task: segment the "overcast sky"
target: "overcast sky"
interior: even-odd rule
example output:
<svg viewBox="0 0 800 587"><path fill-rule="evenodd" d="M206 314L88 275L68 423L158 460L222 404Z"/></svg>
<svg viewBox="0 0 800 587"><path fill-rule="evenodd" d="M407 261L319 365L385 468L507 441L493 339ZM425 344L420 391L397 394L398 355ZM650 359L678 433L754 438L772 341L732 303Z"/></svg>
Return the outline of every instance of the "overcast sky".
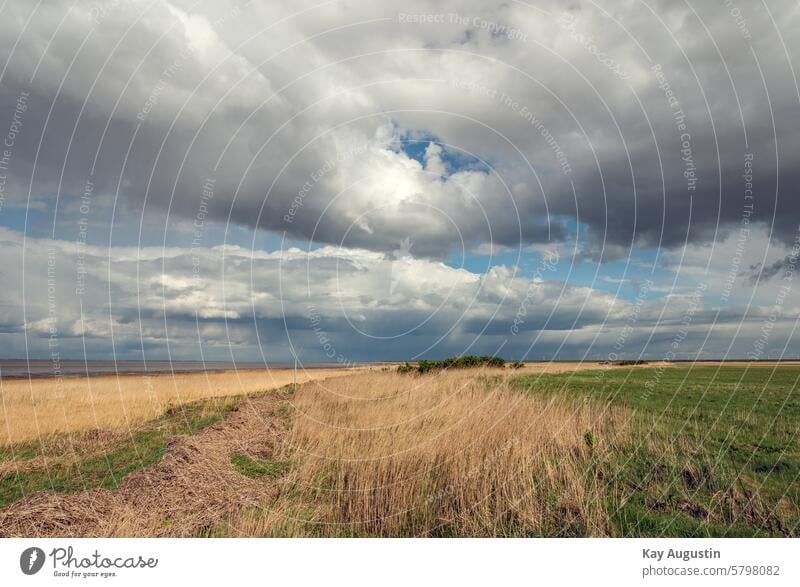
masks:
<svg viewBox="0 0 800 587"><path fill-rule="evenodd" d="M0 357L252 360L326 362L439 357L468 352L516 358L773 358L800 355L800 277L795 275L800 244L800 3L774 0L545 2L336 0L327 2L106 0L93 2L10 0L0 7L0 328Z"/></svg>

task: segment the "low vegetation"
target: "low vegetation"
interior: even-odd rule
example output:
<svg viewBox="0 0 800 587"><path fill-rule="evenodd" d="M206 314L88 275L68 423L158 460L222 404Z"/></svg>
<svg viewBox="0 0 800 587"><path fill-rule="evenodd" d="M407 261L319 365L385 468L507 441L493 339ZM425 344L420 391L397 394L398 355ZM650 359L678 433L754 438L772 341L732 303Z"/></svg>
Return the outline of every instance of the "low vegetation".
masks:
<svg viewBox="0 0 800 587"><path fill-rule="evenodd" d="M599 402L627 409L632 415L635 442L620 445L618 451L608 453L594 463L611 498L606 507L616 534L626 536L797 536L800 522L800 429L800 369L793 367L679 366L663 368L597 370L563 374L521 377L515 385L534 396Z"/></svg>
<svg viewBox="0 0 800 587"><path fill-rule="evenodd" d="M538 397L510 388L503 370L459 371L438 375L422 375L415 379L383 373L302 386L293 399L298 414L278 458L293 465L280 480L276 500L240 514L215 529L212 535L291 536L600 536L615 532L605 504L611 499L607 486L595 478L593 464L597 458L629 441L628 411L582 400Z"/></svg>
<svg viewBox="0 0 800 587"><path fill-rule="evenodd" d="M181 434L194 434L212 424L221 421L242 397L238 396L200 401L171 408L162 416L139 425L127 432L92 431L85 433L52 435L40 442L19 443L0 447L0 508L34 492L48 490L66 494L97 488L116 488L121 480L130 473L145 468L163 457L168 439Z"/></svg>
<svg viewBox="0 0 800 587"><path fill-rule="evenodd" d="M436 371L482 367L501 368L505 366L505 360L499 357L493 356L485 356L463 355L465 356L453 357L441 360L422 360L415 364L406 362L397 369L398 373L402 374L411 373L423 374Z"/></svg>
<svg viewBox="0 0 800 587"><path fill-rule="evenodd" d="M155 442L149 447L158 460L146 466L143 460L129 460L127 467L117 471L107 462L103 472L114 472L114 479L106 482L98 475L85 491L73 492L69 486L53 486L46 490L28 494L0 510L0 537L25 536L53 537L94 536L118 537L129 536L198 536L246 506L269 501L275 492L273 480L287 469L273 457L291 423L290 404L294 385L237 399L222 399L196 405L179 407L165 416L166 426L156 426L156 436L169 436L165 443ZM124 441L114 449L118 451L137 449ZM77 463L80 468L88 466L90 461Z"/></svg>
<svg viewBox="0 0 800 587"><path fill-rule="evenodd" d="M245 454L237 453L231 457L231 462L241 474L254 479L263 477L270 478L274 478L278 477L288 470L289 464L284 462L274 462L263 459L255 459Z"/></svg>
<svg viewBox="0 0 800 587"><path fill-rule="evenodd" d="M623 366L632 366L645 365L649 363L645 360L636 359L638 360L612 360L602 361L598 364L602 365Z"/></svg>
<svg viewBox="0 0 800 587"><path fill-rule="evenodd" d="M370 536L798 536L800 520L799 367L667 366L624 368L607 365L581 371L537 373L490 366L478 357L480 369L434 367L411 378L393 370L365 372L241 398L226 397L179 406L126 432L101 431L51 435L41 442L10 443L0 453L0 523L17 536L27 528L57 528L49 535ZM55 499L52 493L29 494L46 488L74 500ZM105 493L75 491L107 487Z"/></svg>
<svg viewBox="0 0 800 587"><path fill-rule="evenodd" d="M300 370L296 373L291 369L263 369L208 373L190 373L49 378L0 380L0 446L28 441L47 442L50 435L98 430L127 432L145 422L159 417L170 407L187 404L208 398L235 396L278 388L294 382L303 383L307 381L351 374L359 369L322 369Z"/></svg>

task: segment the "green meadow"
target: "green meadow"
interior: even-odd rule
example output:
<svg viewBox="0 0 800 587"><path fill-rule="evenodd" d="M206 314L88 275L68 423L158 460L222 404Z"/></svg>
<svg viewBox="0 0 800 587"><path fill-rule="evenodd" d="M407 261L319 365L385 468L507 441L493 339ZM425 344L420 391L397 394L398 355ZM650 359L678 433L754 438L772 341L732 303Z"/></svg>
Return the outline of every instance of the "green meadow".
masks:
<svg viewBox="0 0 800 587"><path fill-rule="evenodd" d="M716 365L712 366L671 366L640 368L607 368L549 375L527 375L513 381L525 393L560 395L597 400L604 406L624 406L632 411L634 431L631 442L597 453L587 477L606 483L613 503L607 504L619 536L797 536L800 519L800 443L797 436L800 425L800 367L768 366L737 367ZM589 430L586 442L593 441Z"/></svg>

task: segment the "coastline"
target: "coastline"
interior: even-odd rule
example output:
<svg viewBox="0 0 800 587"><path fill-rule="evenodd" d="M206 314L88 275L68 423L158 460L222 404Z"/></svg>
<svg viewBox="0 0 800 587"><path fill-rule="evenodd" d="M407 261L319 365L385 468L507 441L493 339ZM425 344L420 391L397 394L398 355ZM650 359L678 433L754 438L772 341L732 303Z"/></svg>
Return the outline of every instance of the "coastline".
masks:
<svg viewBox="0 0 800 587"><path fill-rule="evenodd" d="M153 372L126 374L106 373L94 376L79 375L69 376L27 377L0 380L0 445L35 440L57 433L72 433L100 429L122 430L135 428L138 423L160 416L170 408L204 399L245 395L273 390L295 383L299 384L368 371L375 367L300 369L296 370L283 368L179 373L175 372Z"/></svg>
<svg viewBox="0 0 800 587"><path fill-rule="evenodd" d="M39 359L28 361L15 359L13 360L0 360L0 380L6 381L36 379L46 379L112 376L141 376L178 375L200 373L226 373L294 370L294 365L285 363L264 364L250 363L221 363L217 361L202 362L184 361L150 361L146 362L120 361L115 365L113 361L98 361L64 360L60 362L58 369L52 369L53 361ZM331 369L365 368L385 365L390 363L357 363L353 364L323 363L298 364L297 369L311 371Z"/></svg>

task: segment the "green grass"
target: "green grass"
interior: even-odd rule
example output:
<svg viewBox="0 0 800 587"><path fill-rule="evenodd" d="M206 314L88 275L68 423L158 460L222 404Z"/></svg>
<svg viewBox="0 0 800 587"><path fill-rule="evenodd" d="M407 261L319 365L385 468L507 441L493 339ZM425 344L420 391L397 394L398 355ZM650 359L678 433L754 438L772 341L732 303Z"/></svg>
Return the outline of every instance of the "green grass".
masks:
<svg viewBox="0 0 800 587"><path fill-rule="evenodd" d="M155 463L163 456L167 440L178 434L192 434L222 419L242 397L228 397L200 401L172 408L160 417L140 425L99 451L90 437L83 439L78 435L50 438L42 443L25 443L0 448L0 460L12 460L19 463L24 469L24 461L40 456L47 457L47 465L8 474L0 479L0 507L4 507L30 493L42 490L53 490L60 493L71 493L96 488L115 488L126 475ZM76 458L67 458L74 448Z"/></svg>
<svg viewBox="0 0 800 587"><path fill-rule="evenodd" d="M800 440L797 435L800 424L800 367L756 367L678 366L661 368L618 368L549 375L530 375L517 378L514 383L529 392L594 398L610 405L627 406L634 414L634 429L631 442L596 457L595 468L586 474L610 485L614 499L608 506L618 534L628 536L797 536L800 532Z"/></svg>
<svg viewBox="0 0 800 587"><path fill-rule="evenodd" d="M273 462L260 459L255 459L243 454L234 454L231 458L232 463L242 475L252 478L274 478L278 477L288 470L290 464L282 462Z"/></svg>

